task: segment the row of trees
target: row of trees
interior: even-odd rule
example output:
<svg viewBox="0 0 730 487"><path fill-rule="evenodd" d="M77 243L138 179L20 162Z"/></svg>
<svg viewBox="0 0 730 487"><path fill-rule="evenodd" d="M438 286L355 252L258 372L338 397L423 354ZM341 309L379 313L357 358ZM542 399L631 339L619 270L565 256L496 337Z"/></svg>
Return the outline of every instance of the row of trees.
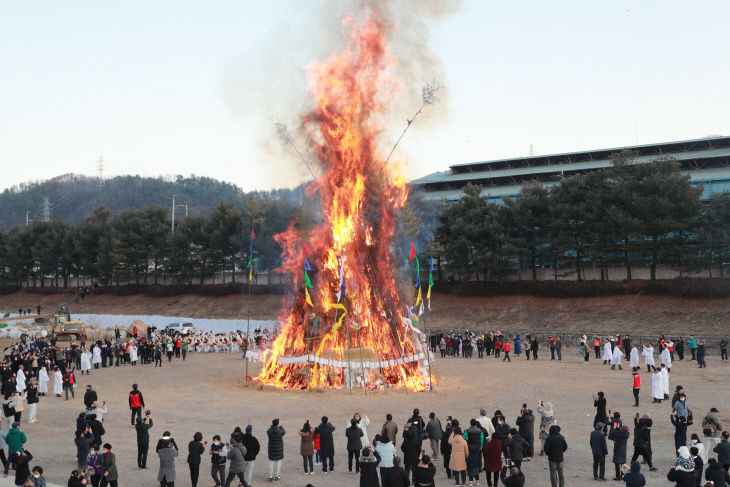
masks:
<svg viewBox="0 0 730 487"><path fill-rule="evenodd" d="M722 263L730 261L730 193L716 195L704 202L699 199L703 188L693 186L673 159L661 159L651 163L634 164L632 152L617 153L611 168L564 178L548 188L537 181L524 184L518 196L496 204L488 201L478 186L467 185L464 198L454 203L432 202L416 191L412 192L405 208L399 214L393 248L397 259L407 271L409 242L416 241L421 257L433 257L437 264L437 278L444 278L444 271L463 279L498 280L520 269L531 268L534 280L540 267L552 267L555 278L568 275L584 280L586 267L599 268L604 279L610 266L625 266L627 279L631 279L634 265L649 266L654 280L658 265L670 265L682 271L722 269ZM155 205L115 213L102 206L77 225L60 218L47 222L37 221L0 232L0 279L3 284L44 286L50 276L54 286L68 286L71 276L84 276L106 285L125 283L158 283L162 279L180 283L204 283L206 278L222 274L219 282L234 279L247 263L252 224L257 229L253 257L257 272L270 272L278 267L281 250L272 237L285 229L293 219L304 230L318 219L316 196L298 199L285 192L244 194L234 203L221 202L207 214L198 214L178 220L172 233L167 208Z"/></svg>
<svg viewBox="0 0 730 487"><path fill-rule="evenodd" d="M469 278L493 280L522 268L532 268L532 279L537 279L537 267L552 267L556 280L561 272L570 272L580 280L584 279L586 265L600 268L602 278L606 278L609 266L625 266L627 279L632 279L632 267L637 263L650 268L651 280L655 279L657 265L670 265L682 272L718 268L730 258L730 194L716 194L704 204L700 199L703 189L692 185L689 178L681 173L679 164L674 159L660 159L650 163L634 164L632 152L623 152L614 156L612 167L563 179L549 188L537 182L524 184L517 198L505 199L503 204L490 203L481 193L481 187L467 186L466 196L456 203L445 207L440 216L440 227L434 240L451 270Z"/></svg>
<svg viewBox="0 0 730 487"><path fill-rule="evenodd" d="M99 207L80 224L74 225L60 218L47 222L36 220L25 226L16 226L6 232L0 230L0 279L3 285L12 284L20 285L29 281L32 286L44 286L49 277L56 287L68 287L71 276L85 276L106 285L118 284L122 282L157 283L162 276L180 283L203 283L206 277L223 274L222 283L228 273L235 282L235 271L247 264L252 224L256 229L256 240L253 256L257 270L272 270L277 266L280 250L272 236L286 228L292 217L303 220L300 210L290 200L272 195L262 198L250 194L244 196L240 211L233 203L221 202L207 215L195 215L176 220L175 231L172 232L168 209L155 205L148 205L141 209L130 208L115 215L106 207Z"/></svg>

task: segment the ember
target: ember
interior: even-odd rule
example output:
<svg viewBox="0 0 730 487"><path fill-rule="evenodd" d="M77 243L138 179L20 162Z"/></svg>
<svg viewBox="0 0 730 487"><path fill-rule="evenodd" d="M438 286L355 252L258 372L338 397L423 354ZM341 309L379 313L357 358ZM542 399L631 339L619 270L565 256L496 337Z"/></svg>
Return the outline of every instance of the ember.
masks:
<svg viewBox="0 0 730 487"><path fill-rule="evenodd" d="M316 110L304 117L303 124L316 142L322 174L310 187L311 195L318 191L323 215L322 222L302 236L292 227L276 237L283 249L282 271L293 276L296 295L293 305L290 299L281 311L282 331L264 357L264 367L257 379L266 384L281 388L364 388L403 387L418 391L428 389L431 383L426 346L422 344L420 331L412 326L405 305L397 291L390 247L395 227L394 213L406 202L407 187L378 151L376 142L383 105L398 86L388 73L397 61L385 43L385 27L374 11L359 25L347 19L345 25L352 25L352 35L345 51L310 66L307 79L316 101Z"/></svg>

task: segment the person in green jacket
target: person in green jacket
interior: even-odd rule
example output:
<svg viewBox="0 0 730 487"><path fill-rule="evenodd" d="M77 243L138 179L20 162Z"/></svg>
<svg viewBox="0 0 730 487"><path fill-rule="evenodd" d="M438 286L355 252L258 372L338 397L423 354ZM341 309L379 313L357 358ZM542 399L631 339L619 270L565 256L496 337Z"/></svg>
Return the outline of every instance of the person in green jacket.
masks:
<svg viewBox="0 0 730 487"><path fill-rule="evenodd" d="M188 348L188 342L185 338L185 340L182 340L181 346L181 350L182 356L183 361L185 361L186 356Z"/></svg>
<svg viewBox="0 0 730 487"><path fill-rule="evenodd" d="M23 444L25 444L27 440L26 434L19 429L20 424L18 422L14 422L11 429L7 434L5 440L8 446L9 453L8 458L9 458L16 452L23 452Z"/></svg>

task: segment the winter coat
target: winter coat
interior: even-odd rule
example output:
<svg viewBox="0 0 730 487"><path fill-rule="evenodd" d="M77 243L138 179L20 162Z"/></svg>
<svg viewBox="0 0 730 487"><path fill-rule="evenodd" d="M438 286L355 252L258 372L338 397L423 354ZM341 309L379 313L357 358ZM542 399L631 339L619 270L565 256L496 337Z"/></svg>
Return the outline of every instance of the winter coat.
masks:
<svg viewBox="0 0 730 487"><path fill-rule="evenodd" d="M708 413L703 420L703 424L702 425L703 429L708 425L712 425L715 429L711 435L704 435L707 437L712 437L719 438L723 429L714 412L708 412Z"/></svg>
<svg viewBox="0 0 730 487"><path fill-rule="evenodd" d="M508 450L509 458L515 462L523 460L523 446L528 446L527 442L518 434L508 440Z"/></svg>
<svg viewBox="0 0 730 487"><path fill-rule="evenodd" d="M357 451L359 452L362 448L362 442L363 432L359 427L355 426L354 429L352 426L347 428L345 432L347 440L347 451Z"/></svg>
<svg viewBox="0 0 730 487"><path fill-rule="evenodd" d="M283 437L286 432L282 426L272 426L267 430L268 442L268 459L274 461L284 459L284 452Z"/></svg>
<svg viewBox="0 0 730 487"><path fill-rule="evenodd" d="M481 448L475 445L468 445L469 454L467 458L467 471L472 472L478 473L482 468L482 459Z"/></svg>
<svg viewBox="0 0 730 487"><path fill-rule="evenodd" d="M187 463L193 465L201 465L201 456L205 450L205 446L200 441L194 440L189 443L188 447L189 453L187 459Z"/></svg>
<svg viewBox="0 0 730 487"><path fill-rule="evenodd" d="M413 471L413 483L414 487L435 487L435 483L434 479L436 472L436 468L433 464L429 464L426 468L419 464Z"/></svg>
<svg viewBox="0 0 730 487"><path fill-rule="evenodd" d="M315 428L315 432L320 434L320 453L321 457L333 457L335 453L334 446L333 433L335 430L335 426L330 423L323 423Z"/></svg>
<svg viewBox="0 0 730 487"><path fill-rule="evenodd" d="M426 427L426 431L430 439L436 440L440 440L443 435L443 431L441 423L438 418L432 418L428 423Z"/></svg>
<svg viewBox="0 0 730 487"><path fill-rule="evenodd" d="M397 467L388 470L385 474L383 480L383 487L406 487L410 485L409 477L409 473L401 467Z"/></svg>
<svg viewBox="0 0 730 487"><path fill-rule="evenodd" d="M725 465L730 464L730 442L727 440L721 440L713 449L714 452L717 453L717 459L718 463ZM9 446L10 444L9 440L8 442Z"/></svg>
<svg viewBox="0 0 730 487"><path fill-rule="evenodd" d="M532 444L534 440L534 426L535 418L533 414L529 413L516 418L516 424L518 427L519 435L523 438L529 443Z"/></svg>
<svg viewBox="0 0 730 487"><path fill-rule="evenodd" d="M696 481L694 472L688 472L672 468L667 475L667 479L675 483L675 487L696 487Z"/></svg>
<svg viewBox="0 0 730 487"><path fill-rule="evenodd" d="M163 478L168 482L175 482L175 457L177 457L179 453L177 449L173 447L165 447L156 452L158 453L160 464L157 477L158 482L162 482Z"/></svg>
<svg viewBox="0 0 730 487"><path fill-rule="evenodd" d="M467 443L461 436L455 435L452 433L448 441L451 446L451 453L449 465L449 469L456 471L466 471L467 469L466 460L469 454Z"/></svg>
<svg viewBox="0 0 730 487"><path fill-rule="evenodd" d="M12 461L12 464L16 471L15 478L15 485L24 485L27 479L30 475L30 468L29 463L33 457L28 451L24 451L19 455L15 455L7 461Z"/></svg>
<svg viewBox="0 0 730 487"><path fill-rule="evenodd" d="M251 433L247 433L243 435L241 443L245 448L244 460L249 461L254 461L256 457L260 451L260 444L257 438L255 438Z"/></svg>
<svg viewBox="0 0 730 487"><path fill-rule="evenodd" d="M245 469L245 462L246 448L241 444L236 443L232 445L227 453L227 458L229 461L229 472L242 473Z"/></svg>
<svg viewBox="0 0 730 487"><path fill-rule="evenodd" d="M306 432L299 431L298 433L301 438L300 449L300 454L303 456L310 456L314 455L314 450L313 439L314 433L311 429L310 431Z"/></svg>
<svg viewBox="0 0 730 487"><path fill-rule="evenodd" d="M404 433L403 443L402 441L401 449L403 453L403 464L406 466L414 466L418 464L421 447L421 442L417 439L412 431L409 430Z"/></svg>
<svg viewBox="0 0 730 487"><path fill-rule="evenodd" d="M626 464L627 446L627 441L630 435L628 431L622 428L615 428L612 426L609 432L609 439L614 441L613 463L618 464Z"/></svg>
<svg viewBox="0 0 730 487"><path fill-rule="evenodd" d="M597 455L607 455L608 453L606 438L600 429L597 429L590 433L590 445L592 454Z"/></svg>
<svg viewBox="0 0 730 487"><path fill-rule="evenodd" d="M395 443L397 435L398 427L395 422L391 420L385 422L382 429L381 436L387 436L391 442Z"/></svg>
<svg viewBox="0 0 730 487"><path fill-rule="evenodd" d="M514 354L519 356L522 352L522 344L521 340L519 336L517 336L514 340Z"/></svg>
<svg viewBox="0 0 730 487"><path fill-rule="evenodd" d="M108 476L106 476L107 480L118 480L118 473L116 464L115 459L115 454L110 451L108 454L102 454L102 461L101 461L104 472L109 472Z"/></svg>
<svg viewBox="0 0 730 487"><path fill-rule="evenodd" d="M561 427L554 425L550 427L548 436L545 441L544 446L544 451L547 455L549 460L558 463L563 462L564 458L563 454L567 449L567 443L563 436L559 432Z"/></svg>
<svg viewBox="0 0 730 487"><path fill-rule="evenodd" d="M630 468L630 472L624 474L623 479L627 487L641 487L645 486L646 482L644 476L640 472L640 463L637 461L632 461Z"/></svg>
<svg viewBox="0 0 730 487"><path fill-rule="evenodd" d="M16 427L12 427L9 431L6 436L5 440L8 446L8 457L12 456L16 452L21 452L23 449L23 445L27 440L25 433L20 430Z"/></svg>
<svg viewBox="0 0 730 487"><path fill-rule="evenodd" d="M396 455L396 451L395 446L392 442L388 441L387 443L379 442L375 448L375 450L378 454L380 459L379 468L389 468L393 467L393 460Z"/></svg>
<svg viewBox="0 0 730 487"><path fill-rule="evenodd" d="M359 483L360 487L380 487L379 481L378 468L377 469L380 459L376 451L374 454L367 456L361 456L358 461L360 469L360 481Z"/></svg>
<svg viewBox="0 0 730 487"><path fill-rule="evenodd" d="M94 439L93 433L86 433L81 438L77 437L74 441L77 448L77 462L81 465L85 461L89 454L91 445Z"/></svg>
<svg viewBox="0 0 730 487"><path fill-rule="evenodd" d="M730 477L723 467L723 465L718 462L714 462L708 466L705 472L705 480L714 482L715 487L726 487L730 481Z"/></svg>
<svg viewBox="0 0 730 487"><path fill-rule="evenodd" d="M483 447L484 470L487 472L499 472L502 467L501 452L502 454L502 442L500 438L491 437L493 438Z"/></svg>
<svg viewBox="0 0 730 487"><path fill-rule="evenodd" d="M514 475L507 476L508 471L510 468L505 466L502 470L500 477L505 487L523 487L525 482L524 474L520 471L519 475L513 476Z"/></svg>

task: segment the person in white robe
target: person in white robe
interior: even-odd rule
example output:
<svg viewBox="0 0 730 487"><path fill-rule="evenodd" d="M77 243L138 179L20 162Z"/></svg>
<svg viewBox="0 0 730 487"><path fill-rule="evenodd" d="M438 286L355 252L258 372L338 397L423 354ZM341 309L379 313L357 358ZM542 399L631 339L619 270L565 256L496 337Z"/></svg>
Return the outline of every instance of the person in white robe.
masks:
<svg viewBox="0 0 730 487"><path fill-rule="evenodd" d="M88 376L90 374L92 355L92 353L85 349L81 354L80 363L81 367L80 367L82 375L85 371Z"/></svg>
<svg viewBox="0 0 730 487"><path fill-rule="evenodd" d="M92 362L95 369L98 369L101 362L101 350L99 346L95 345L92 350L93 356Z"/></svg>
<svg viewBox="0 0 730 487"><path fill-rule="evenodd" d="M647 371L651 373L651 368L655 366L655 361L653 355L653 351L654 351L653 347L650 343L649 345L643 345L642 355L644 358L645 363L647 367Z"/></svg>
<svg viewBox="0 0 730 487"><path fill-rule="evenodd" d="M654 403L660 403L664 397L661 373L659 369L654 369L654 372L652 374L652 397Z"/></svg>
<svg viewBox="0 0 730 487"><path fill-rule="evenodd" d="M669 347L668 346L663 349L660 355L660 363L666 366L668 374L670 371L671 373L671 367L672 363L671 359L671 355L669 351Z"/></svg>
<svg viewBox="0 0 730 487"><path fill-rule="evenodd" d="M368 438L367 428L370 423L368 416L361 416L359 413L355 412L353 418L358 421L358 426L364 434L361 439L364 446L370 445L369 436ZM348 427L350 427L350 422L348 422Z"/></svg>
<svg viewBox="0 0 730 487"><path fill-rule="evenodd" d="M137 346L133 344L130 348L130 361L133 366L136 365L137 359L138 361L138 355Z"/></svg>
<svg viewBox="0 0 730 487"><path fill-rule="evenodd" d="M621 360L624 354L623 353L620 348L621 347L616 346L613 351L611 359L611 370L614 370L617 365L620 371L621 370L622 370Z"/></svg>
<svg viewBox="0 0 730 487"><path fill-rule="evenodd" d="M639 355L638 350L635 345L632 345L630 353L630 365L632 369L640 367L639 366Z"/></svg>
<svg viewBox="0 0 730 487"><path fill-rule="evenodd" d="M48 383L50 380L45 366L40 368L38 376L38 389L39 395L44 396L48 393Z"/></svg>
<svg viewBox="0 0 730 487"><path fill-rule="evenodd" d="M609 341L606 341L604 345L603 361L604 365L610 362L612 358L613 353L612 352L611 345Z"/></svg>
<svg viewBox="0 0 730 487"><path fill-rule="evenodd" d="M18 370L16 374L16 391L21 394L26 388L26 376L23 369L23 365L20 365Z"/></svg>
<svg viewBox="0 0 730 487"><path fill-rule="evenodd" d="M54 383L53 387L54 389L54 393L57 397L61 397L61 395L63 392L63 386L62 382L63 378L60 369L58 367L54 373Z"/></svg>
<svg viewBox="0 0 730 487"><path fill-rule="evenodd" d="M663 391L664 399L669 399L669 375L667 369L662 365L660 368L661 375L662 379L662 387Z"/></svg>

